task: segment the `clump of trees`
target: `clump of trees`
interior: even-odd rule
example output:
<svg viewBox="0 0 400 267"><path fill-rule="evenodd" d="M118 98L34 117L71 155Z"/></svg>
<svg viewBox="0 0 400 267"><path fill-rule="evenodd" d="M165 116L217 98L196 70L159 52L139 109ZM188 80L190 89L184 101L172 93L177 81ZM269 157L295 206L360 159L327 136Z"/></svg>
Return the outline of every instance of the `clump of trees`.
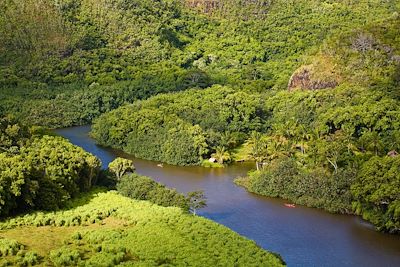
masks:
<svg viewBox="0 0 400 267"><path fill-rule="evenodd" d="M128 159L117 158L109 164L109 172L114 176L117 181L116 186L117 191L122 195L131 198L139 200L146 200L158 205L166 207L174 206L182 208L185 211L189 211L196 215L196 210L206 207L206 199L203 191L195 191L187 193L187 196L178 192L174 189L171 189L155 181L149 177L143 176L136 173L132 161Z"/></svg>
<svg viewBox="0 0 400 267"><path fill-rule="evenodd" d="M166 207L170 206L174 206L179 207L187 211L189 208L188 202L185 196L179 193L174 189L170 189L156 182L150 178L145 176L142 176L136 173L131 173L123 176L117 184L116 188L121 195L135 199L142 200L147 200L155 204Z"/></svg>
<svg viewBox="0 0 400 267"><path fill-rule="evenodd" d="M270 88L285 89L290 76L302 63L299 58L319 49L328 37L337 35L338 31L352 31L370 22L373 26L379 18L394 18L390 21L384 21L385 38L374 38L372 49L365 50L368 33L361 34L358 38L349 38L352 49L348 56L353 57L356 51L364 51L362 60L369 70L379 68L379 72L370 71L357 80L367 80L371 77L396 75L394 62L398 59L393 43L385 41L396 36L396 21L391 3L371 3L366 0L331 4L318 0L289 1L284 0L230 1L186 1L190 7L185 6L180 1L156 2L147 0L128 3L124 0L106 1L59 1L12 0L0 2L0 64L1 109L6 113L14 114L27 123L52 127L60 127L87 124L100 115L128 102L162 93L197 87L204 88L212 84L220 84L253 91L263 92ZM193 6L216 5L216 16L203 16L193 11ZM383 61L378 57L371 57L374 53L382 55L384 50L389 60ZM346 70L361 69L357 59ZM347 43L341 39L331 38L334 43ZM346 65L348 57L337 65ZM330 56L341 51L328 51Z"/></svg>
<svg viewBox="0 0 400 267"><path fill-rule="evenodd" d="M214 86L203 90L192 90L180 93L167 95L160 95L141 102L136 102L131 105L122 107L112 112L105 114L95 121L92 127L92 135L100 144L119 148L137 157L164 162L177 165L187 165L200 164L202 160L214 154L218 161L223 163L230 160L229 150L240 144L250 131L263 129L264 114L262 108L262 101L257 94L250 94L242 91L237 92L229 87Z"/></svg>
<svg viewBox="0 0 400 267"><path fill-rule="evenodd" d="M386 230L396 231L396 220L389 206L399 200L397 196L390 198L379 208L362 197L369 192L351 189L354 183L363 181L365 165L374 155L384 160L389 151L400 151L399 116L398 110L400 77L399 14L391 1L338 1L334 3L319 0L229 1L186 1L187 6L178 1L90 1L10 0L0 2L0 88L0 114L11 113L28 123L57 127L86 124L103 114L128 103L132 103L100 117L94 124L92 133L99 143L122 149L138 157L181 165L196 165L213 155L221 164L231 161L233 149L241 144L248 148L258 170L246 184L256 192L296 199L300 202L334 211L349 212L349 203L354 202L353 209ZM32 140L28 128L0 123L0 150L3 155L3 170L15 163L16 175L41 176L44 170L16 163L19 157L27 157L23 147L29 147ZM334 81L326 91L285 91L290 75L301 66L312 66L309 78L319 82ZM38 195L35 180L24 178L4 203L21 195L31 196L21 201L27 205ZM293 172L279 178L276 171L287 164ZM159 94L185 90L190 88L207 89L175 94ZM45 195L59 194L58 190L51 187ZM305 192L300 181L315 189ZM204 11L206 15L191 11L197 7ZM291 192L284 191L292 184L297 185ZM75 191L74 186L66 182L68 188ZM43 160L34 164L46 165ZM78 183L91 184L92 180Z"/></svg>
<svg viewBox="0 0 400 267"><path fill-rule="evenodd" d="M120 181L121 177L130 172L134 172L135 171L135 167L132 161L130 160L118 157L118 158L109 163L108 167L109 171L115 175L118 181L119 179Z"/></svg>
<svg viewBox="0 0 400 267"><path fill-rule="evenodd" d="M390 157L391 156L381 157L375 156L364 163L357 178L351 187L351 191L354 196L354 200L353 205L357 215L361 215L367 220L373 222L379 229L393 233L400 233L400 156Z"/></svg>
<svg viewBox="0 0 400 267"><path fill-rule="evenodd" d="M187 199L189 206L190 213L191 211L193 215L196 215L197 211L198 210L203 208L207 206L206 202L206 198L204 192L202 191L192 191L194 192L189 192L187 195Z"/></svg>
<svg viewBox="0 0 400 267"><path fill-rule="evenodd" d="M381 230L391 232L398 232L398 216L395 212L399 198L396 181L399 177L393 174L396 167L400 147L397 141L399 132L399 122L397 100L384 92L371 90L357 86L341 85L334 89L315 92L281 92L266 101L266 108L271 115L265 122L271 127L265 132L253 132L245 144L250 147L250 156L255 160L258 171L250 173L247 178L238 179L237 182L253 192L269 196L285 198L297 203L325 209L334 212L359 214L371 221ZM381 187L388 192L387 196L378 197ZM372 195L377 198L374 205L371 201Z"/></svg>
<svg viewBox="0 0 400 267"><path fill-rule="evenodd" d="M28 129L13 122L10 119L4 118L1 121L0 137L2 149L0 156L0 216L5 216L11 213L31 209L42 209L46 210L55 209L62 207L66 201L80 192L90 189L96 182L101 163L96 157L73 145L66 140L60 137L48 136L31 135Z"/></svg>

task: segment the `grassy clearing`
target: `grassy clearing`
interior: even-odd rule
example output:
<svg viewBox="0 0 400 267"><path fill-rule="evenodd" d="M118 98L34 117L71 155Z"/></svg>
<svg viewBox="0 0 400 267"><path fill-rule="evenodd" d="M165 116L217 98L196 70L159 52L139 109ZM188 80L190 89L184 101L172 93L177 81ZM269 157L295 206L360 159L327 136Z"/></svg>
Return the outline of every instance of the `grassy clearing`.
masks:
<svg viewBox="0 0 400 267"><path fill-rule="evenodd" d="M0 238L10 239L22 244L29 250L36 251L39 255L46 256L53 248L62 247L64 239L76 232L88 231L106 229L115 229L123 227L127 225L126 221L112 217L104 218L101 223L82 226L61 227L51 226L47 226L37 227L33 226L19 227L7 230L0 231Z"/></svg>
<svg viewBox="0 0 400 267"><path fill-rule="evenodd" d="M38 212L10 219L0 223L0 251L5 251L0 260L0 266L8 265L101 266L113 266L117 265L132 266L154 266L158 265L201 266L282 266L281 262L276 256L261 249L255 243L244 238L225 227L203 218L190 215L185 213L179 208L157 206L145 201L130 200L112 191L107 193L102 192L81 197L86 201L80 200L74 202L82 205L73 207L67 210L46 213Z"/></svg>

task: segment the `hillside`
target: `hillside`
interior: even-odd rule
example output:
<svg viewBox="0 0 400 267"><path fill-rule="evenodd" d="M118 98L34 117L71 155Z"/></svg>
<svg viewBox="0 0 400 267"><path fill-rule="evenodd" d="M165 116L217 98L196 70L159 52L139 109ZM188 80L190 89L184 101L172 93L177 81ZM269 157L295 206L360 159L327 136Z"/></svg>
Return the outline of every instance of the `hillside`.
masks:
<svg viewBox="0 0 400 267"><path fill-rule="evenodd" d="M104 0L54 1L50 0L36 1L9 0L1 2L0 33L3 37L0 41L0 82L2 93L0 100L2 113L12 113L29 123L57 127L90 123L92 119L127 102L148 97L161 92L179 91L194 87L203 88L213 84L227 85L239 89L262 92L269 90L285 90L294 71L303 65L312 65L321 71L313 76L324 75L335 67L335 80L344 81L350 70L379 64L381 72L374 74L382 82L381 76L390 77L396 67L398 11L399 7L396 1L286 1L282 0L266 1L244 1L244 6L235 0L218 1L177 1L114 1ZM361 40L374 40L361 50L376 56L360 62L357 58L357 51L346 49L346 43L361 35ZM359 75L358 80L365 81L365 76ZM385 61L386 56L396 64Z"/></svg>
<svg viewBox="0 0 400 267"><path fill-rule="evenodd" d="M119 195L115 192L99 193L94 192L85 195L75 201L73 206L62 211L45 213L37 212L6 220L0 223L0 265L48 266L112 266L118 265L129 266L181 265L200 266L231 266L235 265L258 266L283 266L280 260L272 254L261 249L253 242L249 241L225 227L203 218L185 214L178 208L168 208L157 206L145 201L131 200Z"/></svg>

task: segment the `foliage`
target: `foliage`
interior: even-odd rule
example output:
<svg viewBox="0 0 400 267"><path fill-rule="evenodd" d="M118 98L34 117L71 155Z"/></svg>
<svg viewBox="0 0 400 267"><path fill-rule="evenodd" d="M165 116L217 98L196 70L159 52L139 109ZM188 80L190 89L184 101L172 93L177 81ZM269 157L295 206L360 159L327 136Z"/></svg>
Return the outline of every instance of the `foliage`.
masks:
<svg viewBox="0 0 400 267"><path fill-rule="evenodd" d="M147 200L155 204L166 207L173 206L179 207L185 210L188 210L189 203L185 196L179 193L175 189L170 189L146 176L142 176L136 173L126 175L122 176L116 187L119 193L124 196L135 199L142 200Z"/></svg>
<svg viewBox="0 0 400 267"><path fill-rule="evenodd" d="M106 0L99 2L91 0L45 0L38 2L34 0L7 0L0 3L0 66L1 108L4 112L14 114L27 123L56 127L87 124L101 114L133 100L147 98L152 95L196 87L204 88L212 84L220 84L253 91L264 91L271 88L284 89L292 72L309 59L304 59L309 55L314 55L322 48L322 55L342 55L333 65L344 66L342 73L357 69L357 81L385 81L396 76L397 48L394 40L398 34L398 15L398 5L391 2L368 1L334 2L318 0L289 1L285 0L263 1L212 1L212 8L203 1L155 1L144 1ZM372 44L360 49L363 40L373 40ZM364 24L373 29L363 29ZM196 10L205 7L208 11Z"/></svg>
<svg viewBox="0 0 400 267"><path fill-rule="evenodd" d="M354 196L354 201L353 205L357 214L362 215L365 219L374 223L379 229L393 233L400 233L400 157L378 157L376 156L365 162L355 182L351 187L351 191Z"/></svg>
<svg viewBox="0 0 400 267"><path fill-rule="evenodd" d="M130 160L118 157L108 164L108 168L110 172L114 173L117 178L117 180L120 180L123 175L129 172L133 172L135 169L135 168L132 161Z"/></svg>
<svg viewBox="0 0 400 267"><path fill-rule="evenodd" d="M278 197L289 200L296 203L313 207L326 209L331 212L346 213L351 213L352 209L351 205L352 197L350 191L350 187L355 177L354 170L348 169L341 169L340 172L332 174L321 168L310 170L300 168L293 159L282 159L271 163L268 167L261 171L256 171L249 173L249 176L245 178L238 178L235 182L246 187L249 191L272 197Z"/></svg>
<svg viewBox="0 0 400 267"><path fill-rule="evenodd" d="M0 263L3 266L13 265L24 266L34 266L40 262L40 256L36 253L31 251L27 251L24 245L21 244L14 240L0 237Z"/></svg>
<svg viewBox="0 0 400 267"><path fill-rule="evenodd" d="M207 86L209 83L203 85L189 82L187 80L188 71L166 65L158 65L150 70L140 70L136 73L133 81L123 81L111 84L102 85L95 82L84 84L78 82L70 84L57 86L44 84L33 84L21 85L16 88L13 86L7 86L1 89L0 104L8 113L12 113L21 121L29 125L40 125L53 128L87 124L104 112L110 111L126 103L138 99L144 99L154 94L182 90L196 86L200 87Z"/></svg>
<svg viewBox="0 0 400 267"><path fill-rule="evenodd" d="M52 263L56 266L77 266L78 262L81 258L80 257L79 251L75 250L73 250L62 247L62 248L55 250L51 251L49 256Z"/></svg>
<svg viewBox="0 0 400 267"><path fill-rule="evenodd" d="M17 255L18 252L24 248L25 247L14 240L4 239L5 238L0 238L0 256L5 257L9 255L14 256L12 255Z"/></svg>
<svg viewBox="0 0 400 267"><path fill-rule="evenodd" d="M223 164L225 162L229 161L231 159L230 155L228 151L226 151L224 147L218 146L217 148L216 146L215 152L211 156L216 159L219 164Z"/></svg>
<svg viewBox="0 0 400 267"><path fill-rule="evenodd" d="M10 129L18 129L12 132L19 133L22 128L15 123L12 127L8 126L6 129L6 134L1 133L1 140L6 140L10 136L16 136L15 143L17 148L12 150L12 154L8 151L0 153L0 216L8 215L11 211L16 212L31 208L40 209L56 209L62 206L65 201L80 192L90 189L95 183L101 163L97 158L82 149L71 144L63 138L44 135L45 136L29 136L29 134L22 137L15 135L8 135Z"/></svg>
<svg viewBox="0 0 400 267"><path fill-rule="evenodd" d="M379 225L386 220L374 215L368 216L366 210L378 208L366 203L362 195L350 195L350 186L357 175L364 172L370 157L383 157L390 151L400 151L399 87L400 79L399 4L395 1L332 1L320 0L194 1L59 0L28 1L8 0L0 2L0 114L11 114L27 123L57 127L86 124L95 120L92 134L101 144L122 149L138 157L181 165L199 164L214 153L223 162L234 149L241 146L248 151L240 159L253 158L260 173L251 174L258 179L248 179L245 184L254 191L283 196L314 206L327 208L333 211L349 212L348 201L359 202L356 209ZM26 129L16 127L12 120L0 123L0 150L12 158L3 160L9 165L21 156L19 151L29 138L25 138ZM10 199L22 189L29 193L22 203L30 203L37 189L35 183L26 182L23 186L13 184L14 192L4 197ZM284 180L276 179L274 172L287 158L297 170L284 176ZM31 175L30 164L13 166L16 175ZM299 176L311 187L322 184L320 191L302 192ZM286 189L277 185L281 182L288 185L292 183L300 187L289 194ZM47 185L47 195L64 194ZM261 184L270 185L273 191L263 188ZM170 94L192 88L196 89ZM337 201L333 200L340 193Z"/></svg>
<svg viewBox="0 0 400 267"><path fill-rule="evenodd" d="M196 211L207 206L206 202L206 198L203 191L194 191L188 193L187 196L189 204L190 210L194 215L196 215Z"/></svg>
<svg viewBox="0 0 400 267"><path fill-rule="evenodd" d="M66 235L63 244L51 248L49 254L43 255L39 263L45 265L101 266L122 264L130 266L134 264L148 266L164 264L175 265L205 266L234 265L258 266L262 265L275 266L282 266L282 262L274 255L261 249L253 242L246 239L224 227L204 218L186 214L179 208L167 208L154 205L146 201L131 200L120 195L115 192L98 193L88 199L86 204L62 211L45 213L38 212L15 218L0 223L0 229L6 229L13 228L24 232L24 226L33 225L52 225L59 225L58 221L70 222L72 218L81 218L74 220L76 226L73 234ZM98 216L96 225L86 220L87 216ZM110 220L123 222L123 225L107 225ZM12 256L8 261L12 261L16 258ZM4 263L5 259L1 258L0 263Z"/></svg>
<svg viewBox="0 0 400 267"><path fill-rule="evenodd" d="M359 173L363 173L366 167L364 163L374 156L382 157L391 152L400 150L397 140L400 127L400 119L398 105L398 99L384 91L383 87L368 88L348 83L329 90L309 91L279 92L265 101L265 112L271 114L266 121L270 128L265 132L252 134L245 144L253 149L249 153L258 163L259 172L249 174L250 178L238 181L251 191L265 195L287 198L294 202L337 212L352 213L350 203L362 199L362 195L357 195L349 189L354 184ZM380 216L364 216L381 230L391 231L383 226ZM360 205L356 214L372 214L375 209L371 206L365 205L363 213ZM293 168L277 169L287 158L291 159ZM377 181L386 175L382 172L372 179ZM393 203L397 200L399 196L393 196ZM295 170L288 174L289 169Z"/></svg>
<svg viewBox="0 0 400 267"><path fill-rule="evenodd" d="M224 145L228 147L239 142L251 130L262 128L262 118L261 101L257 95L253 95L242 92L237 92L227 87L215 86L204 90L191 90L180 93L156 96L145 101L137 102L131 105L122 107L104 115L96 120L92 128L92 136L101 144L122 149L137 157L181 165L200 164L204 157L209 155L210 147ZM223 156L227 160L227 153Z"/></svg>

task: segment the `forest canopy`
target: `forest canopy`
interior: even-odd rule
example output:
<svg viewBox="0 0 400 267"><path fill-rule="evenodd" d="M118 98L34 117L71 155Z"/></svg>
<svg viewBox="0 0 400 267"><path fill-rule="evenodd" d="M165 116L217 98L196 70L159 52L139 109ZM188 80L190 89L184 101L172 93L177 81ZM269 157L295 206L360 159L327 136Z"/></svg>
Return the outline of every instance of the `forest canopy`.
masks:
<svg viewBox="0 0 400 267"><path fill-rule="evenodd" d="M0 138L1 142L0 165L0 217L10 214L33 209L52 210L63 207L66 201L75 196L80 192L87 191L95 184L101 164L97 158L79 147L73 145L61 137L33 134L31 129L26 128L8 118L2 118L0 125Z"/></svg>

